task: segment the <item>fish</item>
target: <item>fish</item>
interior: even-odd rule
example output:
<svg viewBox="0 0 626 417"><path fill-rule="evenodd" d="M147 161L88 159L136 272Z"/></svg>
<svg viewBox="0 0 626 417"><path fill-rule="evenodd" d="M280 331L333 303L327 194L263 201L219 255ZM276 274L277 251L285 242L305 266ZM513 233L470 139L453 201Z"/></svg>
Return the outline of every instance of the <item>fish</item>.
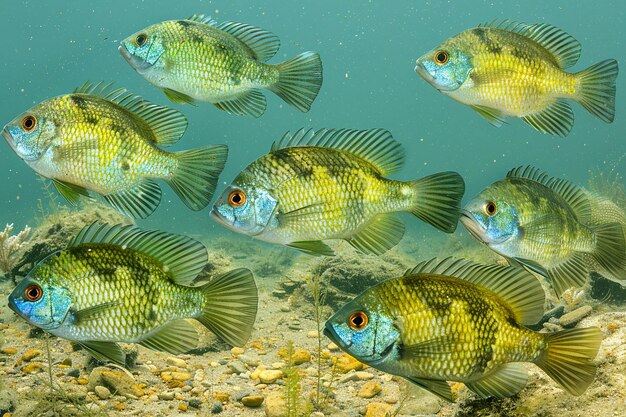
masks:
<svg viewBox="0 0 626 417"><path fill-rule="evenodd" d="M87 82L70 94L58 96L39 103L14 119L4 127L2 134L15 153L40 176L50 179L62 196L74 206L84 197L101 196L106 202L125 215L136 218L147 218L160 204L162 192L155 179L161 179L168 183L184 203L192 210L200 210L209 204L226 161L228 152L227 145L210 145L200 148L176 152L168 152L160 148L172 145L181 138L187 127L187 118L176 110L154 104L130 93L124 88L112 88L111 84L94 84Z"/></svg>
<svg viewBox="0 0 626 417"><path fill-rule="evenodd" d="M568 181L550 176L546 173L532 166L520 166L509 171L505 178L490 185L470 200L461 211L461 222L471 235L513 264L520 265L540 274L549 279L558 297L568 288L584 286L595 262L615 277L626 279L626 246L624 226L617 221L602 222L592 209L601 206L583 189Z"/></svg>
<svg viewBox="0 0 626 417"><path fill-rule="evenodd" d="M67 247L42 259L15 288L9 296L9 307L18 315L29 323L54 335L77 343L97 359L125 364L125 356L118 343L137 343L150 349L178 354L196 348L198 344L198 333L188 319L196 319L223 340L232 345L243 346L250 336L257 313L258 295L254 277L248 269L240 268L215 277L206 284L193 286L197 277L207 264L207 250L201 243L191 238L160 231L143 231L132 225L114 225L94 223L83 228Z"/></svg>
<svg viewBox="0 0 626 417"><path fill-rule="evenodd" d="M343 306L325 323L324 334L344 351L358 360L384 372L402 377L447 401L454 400L448 381L462 382L480 398L505 398L516 394L524 388L528 377L526 369L520 362L533 362L572 395L581 395L594 380L596 367L593 361L598 352L603 336L598 327L568 329L552 333L539 333L524 326L535 323L542 318L546 295L538 279L524 269L499 265L482 265L458 258L434 259L421 263L401 277L389 279L371 287Z"/></svg>
<svg viewBox="0 0 626 417"><path fill-rule="evenodd" d="M529 24L505 20L483 24L455 35L418 59L415 68L416 73L442 93L456 101L469 106L494 126L500 127L508 116L520 118L539 132L564 137L568 135L574 125L574 115L568 100L573 100L602 121L612 124L615 114L616 79L619 71L617 60L607 59L577 73L564 71L577 64L582 48L580 43L566 32L547 23Z"/></svg>
<svg viewBox="0 0 626 417"><path fill-rule="evenodd" d="M211 217L231 230L268 242L283 244L309 254L332 256L335 251L322 241L329 239L342 239L363 254L382 254L399 243L405 231L404 223L394 216L394 212L407 211L442 231L452 234L458 222L460 202L464 192L464 181L458 173L449 171L438 173L414 181L402 182L383 177L399 170L404 163L405 155L403 148L386 129L355 130L349 129L301 129L293 133L287 131L279 141L273 143L271 151L257 159L242 170L216 201L211 212Z"/></svg>
<svg viewBox="0 0 626 417"><path fill-rule="evenodd" d="M179 104L192 103L196 101L209 102L219 109L232 114L259 117L265 112L267 101L261 89L270 90L290 105L302 112L308 112L319 92L323 78L322 62L319 53L308 51L284 62L276 64L267 63L276 53L280 46L280 39L271 32L246 24L226 21L221 23L203 15L197 14L187 19L165 21L149 26L123 40L120 44L118 50L131 67L147 81L163 91L170 100Z"/></svg>

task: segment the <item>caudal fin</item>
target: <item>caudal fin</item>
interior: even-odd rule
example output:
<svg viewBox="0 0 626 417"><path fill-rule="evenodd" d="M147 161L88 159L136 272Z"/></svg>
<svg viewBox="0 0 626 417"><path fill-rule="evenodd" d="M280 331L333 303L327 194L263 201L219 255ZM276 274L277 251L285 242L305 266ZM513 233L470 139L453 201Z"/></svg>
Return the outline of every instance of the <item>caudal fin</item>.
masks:
<svg viewBox="0 0 626 417"><path fill-rule="evenodd" d="M243 346L251 335L256 317L258 305L258 292L252 272L248 269L240 268L216 277L202 288L205 298L205 302L201 316L197 318L201 323L229 344L236 346Z"/></svg>
<svg viewBox="0 0 626 417"><path fill-rule="evenodd" d="M322 63L318 53L310 52L305 52L287 61L276 65L279 71L279 81L268 88L292 106L303 112L308 112L321 87L323 77L322 74Z"/></svg>
<svg viewBox="0 0 626 417"><path fill-rule="evenodd" d="M464 193L465 186L463 178L458 173L449 171L431 175L427 177L417 180L411 182L414 192L413 205L410 212L422 220L447 233L452 233L456 229L460 213L460 203Z"/></svg>
<svg viewBox="0 0 626 417"><path fill-rule="evenodd" d="M598 63L578 73L579 86L577 95L575 99L592 114L607 123L613 122L615 113L616 80L618 73L618 62L612 58Z"/></svg>
<svg viewBox="0 0 626 417"><path fill-rule="evenodd" d="M596 371L596 366L593 361L597 354L603 337L601 330L596 327L570 329L546 335L546 347L544 351L535 362L541 368L555 381L573 395L581 395L593 381Z"/></svg>
<svg viewBox="0 0 626 417"><path fill-rule="evenodd" d="M218 178L224 167L227 158L228 150L226 145L209 145L209 146L201 148L178 152L175 155L178 160L178 165L172 176L166 180L183 202L191 209L197 211L202 209L208 205L213 195L217 184Z"/></svg>
<svg viewBox="0 0 626 417"><path fill-rule="evenodd" d="M611 223L597 226L594 230L596 245L592 255L596 261L612 275L620 279L626 279L626 243L624 230L622 225L618 223Z"/></svg>

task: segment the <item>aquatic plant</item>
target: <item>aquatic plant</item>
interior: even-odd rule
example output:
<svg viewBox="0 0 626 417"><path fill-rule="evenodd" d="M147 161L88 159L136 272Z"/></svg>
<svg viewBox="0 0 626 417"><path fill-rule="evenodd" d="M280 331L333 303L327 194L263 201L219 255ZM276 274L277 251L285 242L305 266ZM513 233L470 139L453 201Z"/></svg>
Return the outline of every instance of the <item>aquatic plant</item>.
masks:
<svg viewBox="0 0 626 417"><path fill-rule="evenodd" d="M312 404L308 403L303 396L302 393L301 377L298 369L293 359L294 350L293 341L289 341L287 348L287 366L284 372L286 382L285 387L286 391L285 393L287 412L287 417L300 417L311 414L312 409Z"/></svg>
<svg viewBox="0 0 626 417"><path fill-rule="evenodd" d="M0 272L5 276L11 272L17 261L16 255L20 250L26 246L26 241L31 230L30 226L25 226L25 228L16 235L12 235L14 224L7 224L4 230L0 234Z"/></svg>
<svg viewBox="0 0 626 417"><path fill-rule="evenodd" d="M322 337L321 332L323 323L322 312L325 303L327 292L326 287L321 287L321 275L315 274L311 277L307 277L307 284L313 300L313 307L314 319L316 324L317 338L317 352L316 359L317 367L316 384L315 405L318 410L323 408L323 405L321 401L321 386L322 364L322 359L321 355L322 351Z"/></svg>

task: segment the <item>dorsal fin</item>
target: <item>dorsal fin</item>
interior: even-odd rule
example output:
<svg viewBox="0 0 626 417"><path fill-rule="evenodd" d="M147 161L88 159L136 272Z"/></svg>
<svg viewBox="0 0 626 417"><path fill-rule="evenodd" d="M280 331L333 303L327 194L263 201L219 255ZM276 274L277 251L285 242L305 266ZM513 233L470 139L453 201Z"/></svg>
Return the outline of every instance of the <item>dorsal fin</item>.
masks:
<svg viewBox="0 0 626 417"><path fill-rule="evenodd" d="M266 62L274 56L280 47L280 40L276 35L268 31L246 24L234 22L224 22L216 25L216 27L232 35L249 47L253 54L254 58L262 62Z"/></svg>
<svg viewBox="0 0 626 417"><path fill-rule="evenodd" d="M311 129L301 129L293 133L287 131L280 140L272 144L271 152L290 147L312 146L332 148L346 151L354 154L372 163L378 170L381 175L387 175L400 169L404 163L405 153L401 144L394 140L390 132L384 129L376 128L365 130L339 129L322 129L315 131Z"/></svg>
<svg viewBox="0 0 626 417"><path fill-rule="evenodd" d="M206 264L208 259L206 248L199 242L188 237L160 231L143 231L131 225L111 225L94 222L90 225L84 227L70 243L68 247L74 247L89 243L100 243L120 246L126 249L131 249L152 257L163 264L166 272L170 272L173 281L181 285L191 285Z"/></svg>
<svg viewBox="0 0 626 417"><path fill-rule="evenodd" d="M206 24L210 26L215 26L217 25L217 21L210 17L203 14L195 14L185 20L193 21Z"/></svg>
<svg viewBox="0 0 626 417"><path fill-rule="evenodd" d="M546 173L530 165L528 166L522 166L512 169L506 174L506 178L520 178L532 180L540 183L548 187L558 194L567 202L574 212L578 220L583 223L587 223L591 218L591 205L588 194L581 188L565 180L550 176Z"/></svg>
<svg viewBox="0 0 626 417"><path fill-rule="evenodd" d="M404 275L423 274L434 274L455 277L486 288L500 296L511 308L518 323L533 324L539 321L543 315L545 299L545 293L539 281L530 273L524 269L509 266L493 265L480 265L468 260L451 257L442 260L437 258L422 262L412 269L407 271Z"/></svg>
<svg viewBox="0 0 626 417"><path fill-rule="evenodd" d="M580 56L582 48L580 42L564 31L552 25L545 23L533 24L531 25L506 19L504 20L495 20L491 22L479 25L479 27L496 28L510 31L529 38L548 50L552 54L560 68L567 68L575 65Z"/></svg>
<svg viewBox="0 0 626 417"><path fill-rule="evenodd" d="M140 97L130 93L124 88L113 88L112 83L106 84L100 82L96 84L85 82L82 86L74 90L73 94L81 94L94 95L122 106L133 113L144 121L152 130L155 136L155 141L158 145L165 146L171 145L175 143L181 138L185 131L188 123L186 117L178 111L170 108L154 104Z"/></svg>

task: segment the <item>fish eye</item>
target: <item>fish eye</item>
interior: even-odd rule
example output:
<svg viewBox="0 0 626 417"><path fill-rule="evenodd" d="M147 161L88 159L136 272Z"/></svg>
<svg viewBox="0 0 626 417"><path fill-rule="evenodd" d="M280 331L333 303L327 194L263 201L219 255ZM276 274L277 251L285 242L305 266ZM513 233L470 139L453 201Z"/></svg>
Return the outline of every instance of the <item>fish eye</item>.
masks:
<svg viewBox="0 0 626 417"><path fill-rule="evenodd" d="M484 209L485 213L490 217L495 215L497 211L497 207L495 202L491 201L489 201L485 204Z"/></svg>
<svg viewBox="0 0 626 417"><path fill-rule="evenodd" d="M246 200L246 196L244 192L240 190L235 190L230 193L230 194L228 199L229 203L232 207L240 207L245 204Z"/></svg>
<svg viewBox="0 0 626 417"><path fill-rule="evenodd" d="M434 58L435 63L439 65L444 65L448 62L449 58L449 53L443 50L440 50L435 53Z"/></svg>
<svg viewBox="0 0 626 417"><path fill-rule="evenodd" d="M364 329L368 324L368 317L366 313L362 311L356 311L349 316L348 323L349 327L353 330L358 331Z"/></svg>
<svg viewBox="0 0 626 417"><path fill-rule="evenodd" d="M144 33L140 33L142 34L137 35L135 39L136 44L141 47L142 46L147 42L148 36Z"/></svg>
<svg viewBox="0 0 626 417"><path fill-rule="evenodd" d="M37 120L34 116L30 115L28 115L23 118L21 122L21 125L24 131L28 132L32 132L35 128L37 124Z"/></svg>
<svg viewBox="0 0 626 417"><path fill-rule="evenodd" d="M39 285L35 284L31 284L33 285L28 286L25 291L25 295L26 299L33 302L37 301L42 297L43 293L42 289Z"/></svg>

